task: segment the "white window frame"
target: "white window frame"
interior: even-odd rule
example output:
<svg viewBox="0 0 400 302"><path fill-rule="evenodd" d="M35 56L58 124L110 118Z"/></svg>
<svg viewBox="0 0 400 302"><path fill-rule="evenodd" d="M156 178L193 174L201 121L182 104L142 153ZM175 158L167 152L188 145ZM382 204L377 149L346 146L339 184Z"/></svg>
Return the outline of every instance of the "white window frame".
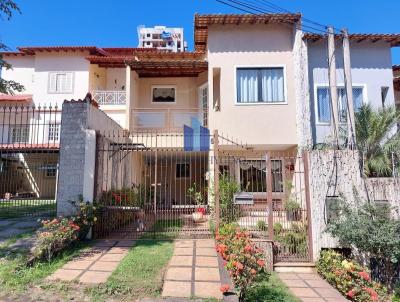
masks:
<svg viewBox="0 0 400 302"><path fill-rule="evenodd" d="M54 122L56 123L52 123L48 124L48 129L47 136L48 142L57 143L60 141L61 125L60 123ZM51 140L50 135L50 130L52 126L56 126L55 127L53 131L53 137L57 133L57 139L52 138ZM54 130L58 129L56 133Z"/></svg>
<svg viewBox="0 0 400 302"><path fill-rule="evenodd" d="M167 105L176 104L177 104L177 85L151 85L150 98L151 104ZM173 88L175 92L175 98L174 102L154 102L153 99L153 89L155 88Z"/></svg>
<svg viewBox="0 0 400 302"><path fill-rule="evenodd" d="M47 86L48 94L73 94L74 92L74 88L75 72L71 71L52 71L48 72L48 84ZM52 74L66 74L69 73L72 75L71 86L71 90L65 91L51 91L50 86L50 79Z"/></svg>
<svg viewBox="0 0 400 302"><path fill-rule="evenodd" d="M241 106L264 105L287 105L288 103L287 88L287 77L286 64L278 64L276 65L234 65L234 97L235 105ZM283 68L284 86L284 101L282 102L262 102L244 103L238 102L237 87L237 69L241 69L239 68L259 68L257 69L264 68L266 69L271 68L269 69L276 68Z"/></svg>
<svg viewBox="0 0 400 302"><path fill-rule="evenodd" d="M318 94L318 88L328 88L329 90L329 84L325 83L316 83L318 84L314 84L314 94L313 92L314 98L314 104L315 124L318 125L323 125L327 126L331 125L331 122L321 122L319 121L318 112L318 98L317 100ZM363 84L353 83L352 86L353 90L355 88L362 88L363 90L363 104L367 104L368 103L367 92L367 84ZM345 84L344 83L340 83L336 85L338 90L340 88L345 88ZM344 125L348 123L345 123L339 122L340 125Z"/></svg>
<svg viewBox="0 0 400 302"><path fill-rule="evenodd" d="M56 163L50 163L50 165L49 163L45 169L45 177L48 178L56 178L57 176L58 164ZM55 174L53 175L54 174L49 174L49 171L53 171L54 169Z"/></svg>

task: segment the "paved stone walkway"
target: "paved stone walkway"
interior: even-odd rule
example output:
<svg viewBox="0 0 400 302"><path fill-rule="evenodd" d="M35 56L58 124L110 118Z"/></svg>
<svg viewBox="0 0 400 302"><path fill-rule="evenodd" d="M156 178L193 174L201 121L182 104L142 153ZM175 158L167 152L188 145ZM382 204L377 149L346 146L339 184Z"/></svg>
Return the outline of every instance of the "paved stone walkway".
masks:
<svg viewBox="0 0 400 302"><path fill-rule="evenodd" d="M215 248L215 242L211 239L198 239L196 240L177 240L175 243L174 253L170 261L165 275L162 296L165 297L175 297L186 298L190 297L223 299L220 291L221 283L217 254Z"/></svg>
<svg viewBox="0 0 400 302"><path fill-rule="evenodd" d="M323 279L316 273L278 273L278 275L282 281L286 284L294 295L298 297L301 301L306 302L344 302L348 300L343 297L340 293L327 282Z"/></svg>
<svg viewBox="0 0 400 302"><path fill-rule="evenodd" d="M55 280L68 281L77 280L82 283L93 284L97 284L106 282L108 278L117 267L122 259L126 256L130 249L134 244L134 240L122 240L118 241L112 240L98 240L89 250L83 253L78 257L73 259L48 277L49 280Z"/></svg>

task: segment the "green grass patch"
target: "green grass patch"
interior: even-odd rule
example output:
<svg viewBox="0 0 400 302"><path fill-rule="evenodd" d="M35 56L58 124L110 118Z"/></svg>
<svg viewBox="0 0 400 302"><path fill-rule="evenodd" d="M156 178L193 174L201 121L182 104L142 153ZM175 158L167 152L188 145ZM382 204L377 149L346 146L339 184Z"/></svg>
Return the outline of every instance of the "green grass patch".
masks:
<svg viewBox="0 0 400 302"><path fill-rule="evenodd" d="M293 296L289 290L286 286L278 277L275 273L271 273L269 280L258 282L254 284L246 295L245 301L250 302L300 302L300 300Z"/></svg>
<svg viewBox="0 0 400 302"><path fill-rule="evenodd" d="M87 245L83 243L79 243L70 249L63 252L51 262L44 262L38 263L31 267L26 266L28 251L23 249L12 250L8 247L20 238L27 238L33 234L21 234L7 241L0 246L0 291L1 295L8 296L8 295L15 296L22 293L26 293L32 286L39 285L43 279L51 274L75 256L77 256Z"/></svg>
<svg viewBox="0 0 400 302"><path fill-rule="evenodd" d="M56 200L26 200L22 200L18 200L0 201L0 218L16 218L28 215L54 215L56 211Z"/></svg>
<svg viewBox="0 0 400 302"><path fill-rule="evenodd" d="M182 219L168 219L164 220L157 220L150 230L144 234L142 238L147 239L171 239L169 240L176 238L182 227L183 223Z"/></svg>
<svg viewBox="0 0 400 302"><path fill-rule="evenodd" d="M88 291L92 299L96 301L105 300L110 296L123 296L124 299L142 297L152 297L159 296L161 292L163 282L162 278L168 262L172 256L174 246L173 241L161 240L138 240L136 244L130 251L126 257L124 258L105 284L93 288L89 288Z"/></svg>

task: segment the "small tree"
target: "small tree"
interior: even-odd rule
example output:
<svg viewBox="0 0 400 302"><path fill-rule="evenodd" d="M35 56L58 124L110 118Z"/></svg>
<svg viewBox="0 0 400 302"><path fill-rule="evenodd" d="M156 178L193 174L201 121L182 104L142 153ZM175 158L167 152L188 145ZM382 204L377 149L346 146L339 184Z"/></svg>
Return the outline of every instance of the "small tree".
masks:
<svg viewBox="0 0 400 302"><path fill-rule="evenodd" d="M369 105L363 105L358 112L355 113L355 125L356 131L357 147L364 159L364 174L367 176L391 176L393 172L392 159L392 155L396 158L400 158L400 131L395 132L398 121L400 121L400 112L393 107L386 108L375 110Z"/></svg>
<svg viewBox="0 0 400 302"><path fill-rule="evenodd" d="M374 205L369 203L364 203L358 208L353 208L343 203L340 207L341 214L339 219L332 221L328 224L327 231L339 240L342 246L355 248L360 252L381 261L384 265L386 269L386 276L381 276L384 283L391 284L395 281L394 269L400 261L400 220L394 218L390 216L390 207Z"/></svg>
<svg viewBox="0 0 400 302"><path fill-rule="evenodd" d="M10 20L14 12L20 13L20 9L14 1L10 0L0 0L0 19ZM10 80L6 80L2 78L0 72L0 93L9 94L13 94L15 91L20 92L24 90L24 86L14 81ZM0 70L4 69L8 70L12 69L12 66L4 60L1 51L6 51L11 50L4 44L0 42Z"/></svg>

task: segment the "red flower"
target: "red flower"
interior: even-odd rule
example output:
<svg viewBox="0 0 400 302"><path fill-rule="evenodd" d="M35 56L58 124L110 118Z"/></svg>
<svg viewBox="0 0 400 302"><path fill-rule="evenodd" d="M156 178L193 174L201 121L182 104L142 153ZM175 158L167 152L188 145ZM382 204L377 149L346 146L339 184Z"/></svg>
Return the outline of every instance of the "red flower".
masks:
<svg viewBox="0 0 400 302"><path fill-rule="evenodd" d="M223 293L225 293L229 291L230 287L230 285L226 284L224 286L223 284L220 288L220 291Z"/></svg>
<svg viewBox="0 0 400 302"><path fill-rule="evenodd" d="M370 276L367 272L363 271L361 272L359 272L358 275L366 281L370 281L371 280Z"/></svg>
<svg viewBox="0 0 400 302"><path fill-rule="evenodd" d="M251 245L246 245L244 249L246 252L251 252L253 249Z"/></svg>
<svg viewBox="0 0 400 302"><path fill-rule="evenodd" d="M257 271L255 269L251 269L250 273L253 275L256 275Z"/></svg>
<svg viewBox="0 0 400 302"><path fill-rule="evenodd" d="M243 270L244 267L242 263L238 262L236 262L235 265L238 270Z"/></svg>
<svg viewBox="0 0 400 302"><path fill-rule="evenodd" d="M266 266L265 265L265 261L261 259L259 259L258 261L257 259L257 264L262 267Z"/></svg>
<svg viewBox="0 0 400 302"><path fill-rule="evenodd" d="M351 290L347 292L346 296L347 296L352 299L353 299L355 295L355 291L353 290Z"/></svg>
<svg viewBox="0 0 400 302"><path fill-rule="evenodd" d="M374 289L370 288L365 288L364 290L369 294L370 294L372 301L377 301L378 299L378 295L376 291Z"/></svg>

